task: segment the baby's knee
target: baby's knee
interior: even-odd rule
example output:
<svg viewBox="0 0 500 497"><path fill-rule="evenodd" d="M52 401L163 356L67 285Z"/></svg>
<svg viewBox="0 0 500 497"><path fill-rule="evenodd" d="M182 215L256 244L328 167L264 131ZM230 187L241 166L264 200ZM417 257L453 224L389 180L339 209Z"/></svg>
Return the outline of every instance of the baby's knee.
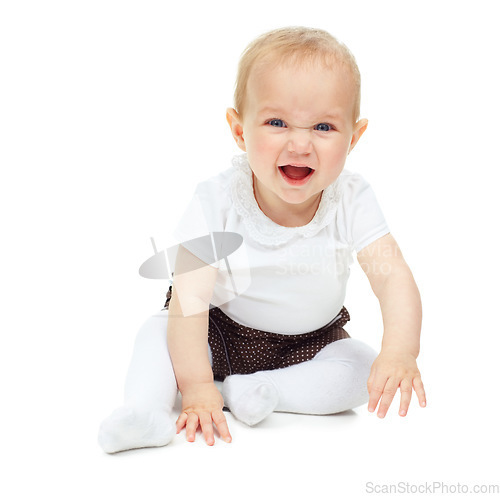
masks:
<svg viewBox="0 0 500 497"><path fill-rule="evenodd" d="M350 338L339 340L328 345L317 354L314 359L329 360L335 360L349 365L358 370L361 370L369 372L374 361L377 356L377 352L371 347L358 339Z"/></svg>
<svg viewBox="0 0 500 497"><path fill-rule="evenodd" d="M376 358L378 354L374 349L364 342L352 338L350 339L355 359L356 358L361 363L366 365L371 368L371 366Z"/></svg>

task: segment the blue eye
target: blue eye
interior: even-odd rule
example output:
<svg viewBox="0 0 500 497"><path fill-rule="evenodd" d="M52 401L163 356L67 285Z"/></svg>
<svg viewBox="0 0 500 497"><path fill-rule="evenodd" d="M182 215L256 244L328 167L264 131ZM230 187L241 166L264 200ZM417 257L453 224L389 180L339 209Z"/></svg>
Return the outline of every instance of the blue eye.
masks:
<svg viewBox="0 0 500 497"><path fill-rule="evenodd" d="M283 120L279 119L272 119L266 122L268 124L274 127L286 127L286 125Z"/></svg>
<svg viewBox="0 0 500 497"><path fill-rule="evenodd" d="M330 124L324 123L320 123L315 126L315 129L319 131L330 131L334 129Z"/></svg>

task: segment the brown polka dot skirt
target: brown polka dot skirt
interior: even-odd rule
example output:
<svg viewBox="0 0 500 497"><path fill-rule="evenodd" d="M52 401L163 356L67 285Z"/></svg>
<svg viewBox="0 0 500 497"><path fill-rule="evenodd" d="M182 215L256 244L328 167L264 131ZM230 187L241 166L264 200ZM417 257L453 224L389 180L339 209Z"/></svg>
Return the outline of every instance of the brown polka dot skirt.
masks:
<svg viewBox="0 0 500 497"><path fill-rule="evenodd" d="M280 334L262 331L244 326L231 319L218 308L214 307L209 310L209 321L208 340L212 353L214 380L223 381L226 376L234 374L250 374L258 371L279 369L312 359L320 350L330 343L350 337L343 327L350 319L347 309L343 307L338 315L329 323L323 327L311 332L295 335ZM167 310L171 294L170 288L165 305Z"/></svg>

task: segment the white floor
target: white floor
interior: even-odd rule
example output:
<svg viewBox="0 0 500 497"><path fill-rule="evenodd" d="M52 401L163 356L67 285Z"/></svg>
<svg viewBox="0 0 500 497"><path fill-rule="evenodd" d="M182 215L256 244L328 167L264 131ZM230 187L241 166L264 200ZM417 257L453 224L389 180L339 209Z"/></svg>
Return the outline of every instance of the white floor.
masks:
<svg viewBox="0 0 500 497"><path fill-rule="evenodd" d="M183 495L223 495L229 491L241 496L272 495L323 495L358 496L365 495L377 485L431 485L443 483L449 485L497 484L498 446L497 414L484 409L462 409L454 413L446 410L446 403L433 399L424 410L413 404L406 419L400 418L393 412L383 421L368 413L364 407L334 416L310 416L274 413L261 424L251 428L241 424L226 412L234 441L230 445L218 440L213 447L207 446L201 436L193 443L186 442L184 432L176 436L170 445L162 448L134 450L112 455L104 454L97 445L95 437L101 409L92 408L93 418L82 416L85 411L74 410L75 424L62 419L46 432L39 433L33 443L9 451L10 459L3 483L12 482L14 490L7 495L35 495L44 490L55 496L165 496L174 491Z"/></svg>
<svg viewBox="0 0 500 497"><path fill-rule="evenodd" d="M200 436L195 443L186 442L184 433L179 434L168 447L130 451L111 456L97 453L95 447L86 447L92 464L88 477L77 486L90 492L98 486L100 495L167 495L172 487L189 495L218 495L237 489L236 495L328 495L357 496L374 493L377 484L382 493L384 485L410 486L408 493L417 485L448 485L452 494L454 485L467 485L471 491L474 484L499 484L498 476L498 431L492 433L494 413L465 408L454 414L447 412L433 400L427 408L421 410L415 402L405 420L396 416L394 409L384 421L368 413L364 407L333 416L310 416L276 413L259 425L251 428L241 424L227 412L233 441L230 445L218 440L213 447L208 447ZM68 488L74 486L67 481Z"/></svg>

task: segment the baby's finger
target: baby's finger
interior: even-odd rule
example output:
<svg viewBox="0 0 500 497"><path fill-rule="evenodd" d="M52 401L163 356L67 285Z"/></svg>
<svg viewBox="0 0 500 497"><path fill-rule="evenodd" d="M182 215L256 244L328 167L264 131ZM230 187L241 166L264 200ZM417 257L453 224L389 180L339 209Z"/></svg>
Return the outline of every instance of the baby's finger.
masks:
<svg viewBox="0 0 500 497"><path fill-rule="evenodd" d="M411 379L406 378L401 381L400 387L401 395L399 415L404 417L407 413L410 403L412 394L412 388Z"/></svg>
<svg viewBox="0 0 500 497"><path fill-rule="evenodd" d="M384 391L385 385L387 381L387 378L382 378L374 378L369 393L369 397L368 408L369 412L374 412L377 406L378 402Z"/></svg>
<svg viewBox="0 0 500 497"><path fill-rule="evenodd" d="M187 419L188 417L187 413L183 412L182 412L178 418L176 422L176 433L178 434L183 429L186 424Z"/></svg>
<svg viewBox="0 0 500 497"><path fill-rule="evenodd" d="M426 405L426 396L423 384L420 376L418 376L413 379L413 387L416 393L419 400L419 403L421 407L425 407Z"/></svg>
<svg viewBox="0 0 500 497"><path fill-rule="evenodd" d="M395 395L400 382L397 378L390 378L386 383L382 397L380 401L379 408L377 414L378 418L384 418Z"/></svg>
<svg viewBox="0 0 500 497"><path fill-rule="evenodd" d="M199 419L197 414L193 412L192 412L187 415L186 430L186 437L189 442L194 442L195 438L196 431L198 427L199 423Z"/></svg>
<svg viewBox="0 0 500 497"><path fill-rule="evenodd" d="M222 439L226 442L231 442L232 438L229 431L226 419L222 411L214 411L212 415L213 420Z"/></svg>
<svg viewBox="0 0 500 497"><path fill-rule="evenodd" d="M371 392L372 387L374 380L374 376L376 375L372 371L367 381L367 388L369 395Z"/></svg>
<svg viewBox="0 0 500 497"><path fill-rule="evenodd" d="M214 433L212 419L210 413L206 412L201 412L199 415L200 424L206 443L211 446L215 443L214 437Z"/></svg>

